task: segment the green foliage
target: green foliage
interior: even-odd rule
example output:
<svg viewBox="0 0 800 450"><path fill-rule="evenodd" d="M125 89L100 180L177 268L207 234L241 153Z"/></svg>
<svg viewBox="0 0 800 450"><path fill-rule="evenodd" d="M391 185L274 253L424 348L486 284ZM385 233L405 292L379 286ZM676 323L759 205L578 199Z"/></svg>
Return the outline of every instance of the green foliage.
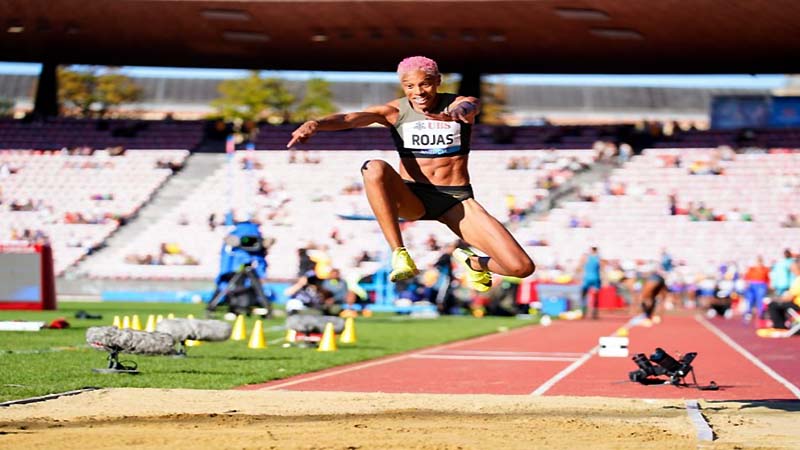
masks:
<svg viewBox="0 0 800 450"><path fill-rule="evenodd" d="M338 111L332 100L332 94L329 81L317 78L307 80L305 96L296 109L292 117L295 122L304 122L308 120L317 119Z"/></svg>
<svg viewBox="0 0 800 450"><path fill-rule="evenodd" d="M203 305L143 303L62 303L58 312L0 311L0 320L35 320L48 322L58 317L66 317L72 326L68 329L33 332L0 332L0 401L4 401L67 391L89 386L104 387L129 387L227 389L237 386L264 382L447 342L486 334L532 323L509 318L442 317L435 320L410 318L406 316L384 315L356 319L358 342L353 345L340 345L338 352L320 353L311 348L282 348L283 320L271 319L264 324L268 349L250 350L244 341L209 343L188 349L188 357L122 355L121 359L137 361L141 374L136 376L95 374L90 369L106 367L105 353L89 348L84 341L87 327L110 325L114 315L139 315L143 323L149 314L173 314L184 318L188 313L203 318ZM77 310L104 315L102 320L74 319ZM247 331L253 330L253 318L247 320Z"/></svg>
<svg viewBox="0 0 800 450"><path fill-rule="evenodd" d="M102 117L106 115L119 105L138 101L141 97L142 89L130 78L111 69L104 73L100 73L99 68L93 67L83 71L75 71L61 66L58 70L58 96L65 113L69 115L73 114L84 117L97 116Z"/></svg>
<svg viewBox="0 0 800 450"><path fill-rule="evenodd" d="M5 117L13 115L13 110L15 103L13 100L5 98L0 98L0 117Z"/></svg>
<svg viewBox="0 0 800 450"><path fill-rule="evenodd" d="M481 100L481 109L480 122L491 125L500 125L505 124L505 116L508 112L507 103L508 96L506 86L502 84L489 83L483 82L481 88L482 93Z"/></svg>
<svg viewBox="0 0 800 450"><path fill-rule="evenodd" d="M275 78L262 78L257 71L252 71L246 78L225 80L220 83L218 87L220 97L212 101L212 105L217 111L218 116L229 122L237 120L252 121L267 120L271 123L282 123L289 120L291 107L295 100L295 96L288 91L282 80Z"/></svg>

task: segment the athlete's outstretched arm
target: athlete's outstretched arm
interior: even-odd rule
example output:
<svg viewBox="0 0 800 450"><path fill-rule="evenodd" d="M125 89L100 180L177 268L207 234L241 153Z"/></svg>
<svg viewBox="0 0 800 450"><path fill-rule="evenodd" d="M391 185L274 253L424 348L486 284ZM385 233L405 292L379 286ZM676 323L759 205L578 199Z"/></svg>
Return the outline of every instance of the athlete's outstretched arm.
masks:
<svg viewBox="0 0 800 450"><path fill-rule="evenodd" d="M460 96L455 99L448 107L446 112L435 114L425 114L429 119L447 121L460 121L466 123L474 123L475 117L480 111L480 102L476 97Z"/></svg>
<svg viewBox="0 0 800 450"><path fill-rule="evenodd" d="M375 123L387 126L391 125L390 119L393 119L397 112L397 108L390 104L374 106L359 112L341 113L330 115L318 120L311 120L304 123L292 133L292 137L286 147L290 148L297 143L304 143L313 135L318 131L332 131L343 130L368 126Z"/></svg>

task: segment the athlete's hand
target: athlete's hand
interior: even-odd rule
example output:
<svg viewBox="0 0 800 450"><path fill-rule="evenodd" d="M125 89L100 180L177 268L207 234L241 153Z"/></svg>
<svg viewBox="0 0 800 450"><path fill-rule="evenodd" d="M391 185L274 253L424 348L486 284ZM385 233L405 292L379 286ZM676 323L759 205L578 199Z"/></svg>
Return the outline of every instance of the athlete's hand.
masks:
<svg viewBox="0 0 800 450"><path fill-rule="evenodd" d="M469 101L462 101L452 108L450 114L453 118L453 120L464 122L471 122L472 118L477 110L476 105Z"/></svg>
<svg viewBox="0 0 800 450"><path fill-rule="evenodd" d="M312 120L304 123L299 127L292 133L292 137L288 143L286 147L289 148L293 147L297 143L305 143L311 136L315 134L317 129L319 125L319 121Z"/></svg>
<svg viewBox="0 0 800 450"><path fill-rule="evenodd" d="M436 113L438 114L425 113L425 116L429 119L443 121L458 121L468 123L472 123L472 118L476 111L476 106L472 103L468 101L464 101L457 104L448 112Z"/></svg>

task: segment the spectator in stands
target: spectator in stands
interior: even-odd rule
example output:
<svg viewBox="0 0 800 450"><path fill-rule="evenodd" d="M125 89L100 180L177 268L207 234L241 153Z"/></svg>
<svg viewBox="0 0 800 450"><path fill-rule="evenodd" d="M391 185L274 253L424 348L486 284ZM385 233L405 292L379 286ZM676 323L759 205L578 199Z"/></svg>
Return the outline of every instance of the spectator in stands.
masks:
<svg viewBox="0 0 800 450"><path fill-rule="evenodd" d="M781 222L781 226L787 228L800 228L800 220L796 214L794 214L790 213L785 220Z"/></svg>
<svg viewBox="0 0 800 450"><path fill-rule="evenodd" d="M269 183L265 178L261 178L258 182L258 193L259 195L268 196L272 193L273 189Z"/></svg>
<svg viewBox="0 0 800 450"><path fill-rule="evenodd" d="M363 183L354 180L343 188L342 189L341 193L345 195L352 195L361 194L363 191Z"/></svg>
<svg viewBox="0 0 800 450"><path fill-rule="evenodd" d="M792 310L796 312L800 312L800 259L798 263L793 265L793 274L794 279L788 289L778 298L769 304L768 309L769 316L772 322L772 328L786 329L789 316L788 312Z"/></svg>
<svg viewBox="0 0 800 450"><path fill-rule="evenodd" d="M329 238L337 245L341 245L340 246L345 244L345 240L342 238L341 233L337 227L334 227L329 234Z"/></svg>
<svg viewBox="0 0 800 450"><path fill-rule="evenodd" d="M305 142L318 131L330 131L365 127L376 123L393 129L395 141L400 157L400 173L382 159L364 162L362 170L367 197L388 243L393 250L391 280L397 281L414 277L419 271L404 246L399 220L439 220L459 236L488 255L481 257L466 248L457 250L457 258L466 266L473 289L485 292L491 287L492 272L521 277L529 276L535 269L533 261L500 222L489 214L474 198L468 171L469 134L479 109L479 99L437 92L442 80L437 64L431 59L417 56L405 59L398 65L398 73L405 97L358 112L331 115L319 120L307 121L294 131L286 147Z"/></svg>
<svg viewBox="0 0 800 450"><path fill-rule="evenodd" d="M713 211L709 208L707 208L703 202L700 202L695 210L693 215L690 210L690 220L697 221L714 221L715 217Z"/></svg>
<svg viewBox="0 0 800 450"><path fill-rule="evenodd" d="M677 197L675 193L673 193L668 196L669 210L669 214L674 216L678 214Z"/></svg>

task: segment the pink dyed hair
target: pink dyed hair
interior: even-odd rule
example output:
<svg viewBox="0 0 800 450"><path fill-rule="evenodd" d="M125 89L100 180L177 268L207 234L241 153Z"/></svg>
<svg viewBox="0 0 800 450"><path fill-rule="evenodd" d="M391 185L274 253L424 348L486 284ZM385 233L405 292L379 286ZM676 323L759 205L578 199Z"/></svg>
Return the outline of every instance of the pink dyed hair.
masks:
<svg viewBox="0 0 800 450"><path fill-rule="evenodd" d="M398 64L397 71L399 77L408 72L419 70L427 74L436 76L440 74L437 63L432 59L422 56L412 56L404 59Z"/></svg>

